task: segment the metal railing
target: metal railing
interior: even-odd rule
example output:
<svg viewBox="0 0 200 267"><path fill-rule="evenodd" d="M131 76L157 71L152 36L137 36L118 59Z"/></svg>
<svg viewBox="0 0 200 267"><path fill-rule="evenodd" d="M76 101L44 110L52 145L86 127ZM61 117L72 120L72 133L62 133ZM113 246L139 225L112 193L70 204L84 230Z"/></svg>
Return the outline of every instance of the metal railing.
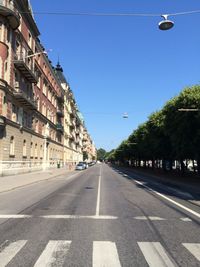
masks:
<svg viewBox="0 0 200 267"><path fill-rule="evenodd" d="M20 96L21 97L29 102L36 107L37 107L37 100L34 99L34 97L28 96L23 90L16 88L15 87L14 95Z"/></svg>
<svg viewBox="0 0 200 267"><path fill-rule="evenodd" d="M22 63L26 64L26 65L35 75L34 70L34 65L31 59L29 58L28 57L25 53L21 52L20 53L16 53L14 59L15 62L19 61L20 62L24 62Z"/></svg>

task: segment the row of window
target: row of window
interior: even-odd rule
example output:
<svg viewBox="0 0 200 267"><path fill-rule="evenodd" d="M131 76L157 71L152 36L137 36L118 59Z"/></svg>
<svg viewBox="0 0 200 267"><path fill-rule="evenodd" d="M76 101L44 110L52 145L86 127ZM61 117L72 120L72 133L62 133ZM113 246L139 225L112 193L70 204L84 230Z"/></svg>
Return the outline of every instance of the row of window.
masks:
<svg viewBox="0 0 200 267"><path fill-rule="evenodd" d="M34 145L32 141L31 143L30 146L30 157L33 158L37 159L38 158L43 159L43 153L44 153L43 149L43 145L40 145L40 148L37 143L35 144ZM59 155L63 152L52 148L49 151L49 157L51 160L59 158ZM14 136L11 136L10 141L10 156L13 157L15 156L15 140ZM27 156L27 141L25 140L23 140L22 155L25 159Z"/></svg>
<svg viewBox="0 0 200 267"><path fill-rule="evenodd" d="M40 145L40 146L39 150L38 147L37 142L34 146L33 142L31 142L30 147L30 157L33 158L38 158L42 159L43 157L43 145ZM9 153L11 157L14 157L15 155L15 140L14 136L11 136L10 141L10 153ZM22 153L22 155L25 159L27 156L27 141L25 140L23 140Z"/></svg>

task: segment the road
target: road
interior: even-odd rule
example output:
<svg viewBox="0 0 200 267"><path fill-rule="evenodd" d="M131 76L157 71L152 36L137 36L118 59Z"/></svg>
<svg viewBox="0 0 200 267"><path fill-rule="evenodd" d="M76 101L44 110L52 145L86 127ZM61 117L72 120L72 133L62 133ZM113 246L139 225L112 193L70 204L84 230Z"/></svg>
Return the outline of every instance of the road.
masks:
<svg viewBox="0 0 200 267"><path fill-rule="evenodd" d="M139 266L167 267L178 266L184 267L200 266L200 207L188 201L188 197L181 197L181 193L169 188L162 185L154 184L133 173L129 174L103 164L97 164L84 171L78 172L70 178L63 175L53 179L26 186L0 194L0 267L43 267L78 266L85 267L89 266L98 267L115 267L122 266L126 267ZM187 196L187 192L182 192L182 196Z"/></svg>

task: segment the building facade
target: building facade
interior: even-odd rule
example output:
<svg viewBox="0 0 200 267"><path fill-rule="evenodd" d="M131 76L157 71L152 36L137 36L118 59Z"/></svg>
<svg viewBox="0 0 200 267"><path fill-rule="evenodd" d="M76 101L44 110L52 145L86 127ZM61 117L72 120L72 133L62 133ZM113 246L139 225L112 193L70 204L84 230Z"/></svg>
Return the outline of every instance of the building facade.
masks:
<svg viewBox="0 0 200 267"><path fill-rule="evenodd" d="M39 37L40 33L36 24L32 13L30 4L28 0L0 0L0 175L12 174L63 166L69 166L73 168L74 164L82 159L83 155L83 132L84 122L79 119L77 106L71 90L63 74L62 69L58 64L55 69L51 63L44 48L40 42Z"/></svg>

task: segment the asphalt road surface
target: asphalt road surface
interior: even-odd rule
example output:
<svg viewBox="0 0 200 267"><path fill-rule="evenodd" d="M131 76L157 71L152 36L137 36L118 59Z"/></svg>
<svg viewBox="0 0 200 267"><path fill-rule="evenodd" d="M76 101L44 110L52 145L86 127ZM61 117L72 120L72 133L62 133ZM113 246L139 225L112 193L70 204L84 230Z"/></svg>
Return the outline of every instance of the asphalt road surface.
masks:
<svg viewBox="0 0 200 267"><path fill-rule="evenodd" d="M112 267L123 266L127 267L138 266L169 267L176 266L185 267L200 266L200 207L198 203L199 199L196 195L171 188L148 181L141 176L124 173L105 164L98 164L84 171L78 172L69 179L64 175L54 179L31 185L0 194L0 267L47 267L75 266ZM194 203L190 201L193 197Z"/></svg>

